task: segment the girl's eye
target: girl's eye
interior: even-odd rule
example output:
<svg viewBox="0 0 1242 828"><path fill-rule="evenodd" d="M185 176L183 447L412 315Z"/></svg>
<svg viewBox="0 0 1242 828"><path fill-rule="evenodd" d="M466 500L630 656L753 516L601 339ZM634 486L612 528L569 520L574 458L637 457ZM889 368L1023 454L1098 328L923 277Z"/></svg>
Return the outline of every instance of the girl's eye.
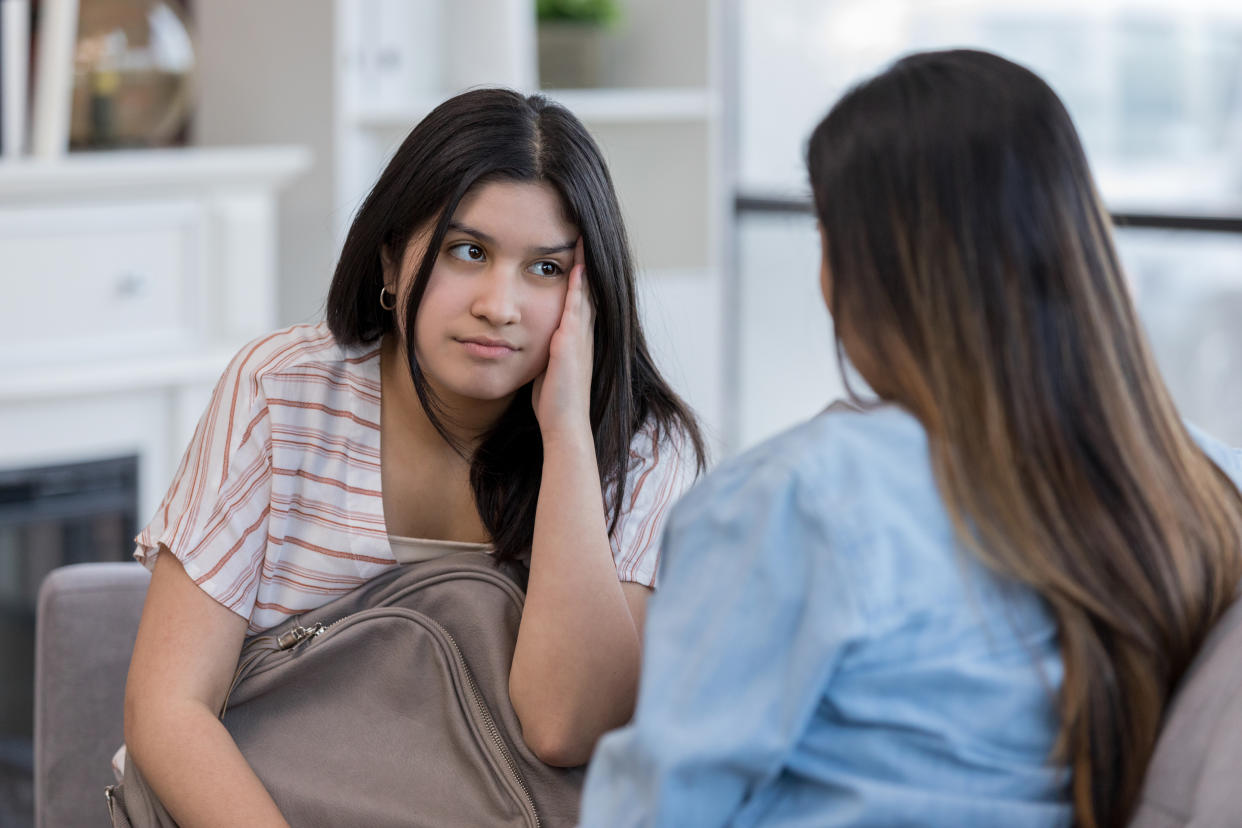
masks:
<svg viewBox="0 0 1242 828"><path fill-rule="evenodd" d="M451 245L448 249L448 253L459 260L476 262L481 261L485 258L484 252L481 247L472 243L464 242Z"/></svg>
<svg viewBox="0 0 1242 828"><path fill-rule="evenodd" d="M562 269L556 262L550 261L540 261L531 266L530 271L537 275L545 277L553 277L558 276L562 273Z"/></svg>

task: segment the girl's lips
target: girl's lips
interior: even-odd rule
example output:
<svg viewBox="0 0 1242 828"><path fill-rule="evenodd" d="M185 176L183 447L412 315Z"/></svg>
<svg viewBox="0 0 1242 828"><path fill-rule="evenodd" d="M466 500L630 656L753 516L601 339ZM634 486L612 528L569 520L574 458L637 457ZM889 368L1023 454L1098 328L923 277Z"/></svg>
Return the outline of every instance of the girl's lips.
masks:
<svg viewBox="0 0 1242 828"><path fill-rule="evenodd" d="M458 340L470 355L481 358L494 359L516 352L516 348L502 341L481 339L472 339Z"/></svg>

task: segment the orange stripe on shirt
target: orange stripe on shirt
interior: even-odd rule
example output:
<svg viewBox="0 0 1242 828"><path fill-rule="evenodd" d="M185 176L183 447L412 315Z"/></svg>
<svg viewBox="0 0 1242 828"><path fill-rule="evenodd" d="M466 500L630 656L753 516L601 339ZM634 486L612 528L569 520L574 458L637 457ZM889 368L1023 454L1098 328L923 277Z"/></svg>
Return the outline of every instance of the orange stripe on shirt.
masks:
<svg viewBox="0 0 1242 828"><path fill-rule="evenodd" d="M644 517L644 524L640 524L640 532L633 547L627 555L623 566L630 568L630 574L634 574L637 565L656 541L656 533L661 524L661 518L671 502L677 476L675 469L670 469L658 493L656 500Z"/></svg>
<svg viewBox="0 0 1242 828"><path fill-rule="evenodd" d="M349 419L361 425L380 431L379 424L360 417L352 412L339 409L335 409L320 403L303 402L295 400L268 398L268 405L277 405L303 409L320 411L335 416Z"/></svg>
<svg viewBox="0 0 1242 828"><path fill-rule="evenodd" d="M207 573L194 580L200 586L215 576L244 544L248 537L266 521L270 507L265 506L257 520L247 527L235 544L216 563Z"/></svg>
<svg viewBox="0 0 1242 828"><path fill-rule="evenodd" d="M273 543L279 545L287 543L331 557L377 564L391 564L395 561L391 558L382 558L355 554L320 546L286 534L283 539L278 540L274 538L269 540Z"/></svg>
<svg viewBox="0 0 1242 828"><path fill-rule="evenodd" d="M325 368L326 375L313 372L305 369L301 370L285 369L273 375L275 379L294 381L302 383L318 383L354 393L363 398L376 403L380 402L379 389L371 388L347 374L336 374Z"/></svg>
<svg viewBox="0 0 1242 828"><path fill-rule="evenodd" d="M273 474L285 476L296 476L334 487L351 493L378 497L382 497L382 492L350 486L334 479L314 474L301 469L293 470L273 466L272 470Z"/></svg>
<svg viewBox="0 0 1242 828"><path fill-rule="evenodd" d="M335 457L348 464L353 466L375 470L380 470L380 463L354 456L348 452L324 447L314 443L283 439L273 439L273 445L292 450L299 450L330 458Z"/></svg>
<svg viewBox="0 0 1242 828"><path fill-rule="evenodd" d="M229 416L224 445L224 457L221 481L221 487L227 478L230 455L231 438L241 382L248 362L260 349L264 345L280 336L285 335L285 331L278 331L256 342L239 362L234 380L229 411ZM289 345L285 350L296 348L301 342ZM270 364L270 359L265 365Z"/></svg>
<svg viewBox="0 0 1242 828"><path fill-rule="evenodd" d="M336 437L327 432L309 427L299 427L288 424L272 423L272 433L291 438L302 438L314 441L323 446L333 446L341 449L351 455L357 455L378 460L381 456L378 448L344 438Z"/></svg>
<svg viewBox="0 0 1242 828"><path fill-rule="evenodd" d="M351 518L361 523L370 524L382 527L385 523L382 514L360 512L355 509L339 508L334 506L329 503L304 496L300 492L286 496L273 494L271 498L271 503L284 507L287 512L291 507L302 506L316 513L326 514L345 519ZM382 498L377 498L377 506L382 506Z"/></svg>

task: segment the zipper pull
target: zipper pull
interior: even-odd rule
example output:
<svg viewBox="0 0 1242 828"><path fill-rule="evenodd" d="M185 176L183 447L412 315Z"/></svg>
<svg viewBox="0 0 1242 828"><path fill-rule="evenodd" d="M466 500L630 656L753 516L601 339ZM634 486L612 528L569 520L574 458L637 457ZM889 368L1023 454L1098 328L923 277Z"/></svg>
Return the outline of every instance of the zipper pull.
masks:
<svg viewBox="0 0 1242 828"><path fill-rule="evenodd" d="M280 650L287 650L310 638L320 635L327 628L321 623L317 622L308 627L299 625L284 633L278 637L277 644Z"/></svg>

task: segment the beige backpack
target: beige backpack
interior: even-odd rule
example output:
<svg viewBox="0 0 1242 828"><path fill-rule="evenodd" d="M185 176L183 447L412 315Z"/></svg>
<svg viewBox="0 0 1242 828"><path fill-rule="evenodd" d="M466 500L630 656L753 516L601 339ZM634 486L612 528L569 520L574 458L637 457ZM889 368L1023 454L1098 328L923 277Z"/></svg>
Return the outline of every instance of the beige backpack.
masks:
<svg viewBox="0 0 1242 828"><path fill-rule="evenodd" d="M583 770L554 768L541 762L525 744L508 693L508 679L523 603L523 591L485 553L465 552L426 562L399 566L330 603L247 640L221 718L240 749L292 826L366 826L370 828L421 826L557 826L575 824ZM176 826L133 764L127 760L123 784L107 789L113 828L172 828Z"/></svg>

